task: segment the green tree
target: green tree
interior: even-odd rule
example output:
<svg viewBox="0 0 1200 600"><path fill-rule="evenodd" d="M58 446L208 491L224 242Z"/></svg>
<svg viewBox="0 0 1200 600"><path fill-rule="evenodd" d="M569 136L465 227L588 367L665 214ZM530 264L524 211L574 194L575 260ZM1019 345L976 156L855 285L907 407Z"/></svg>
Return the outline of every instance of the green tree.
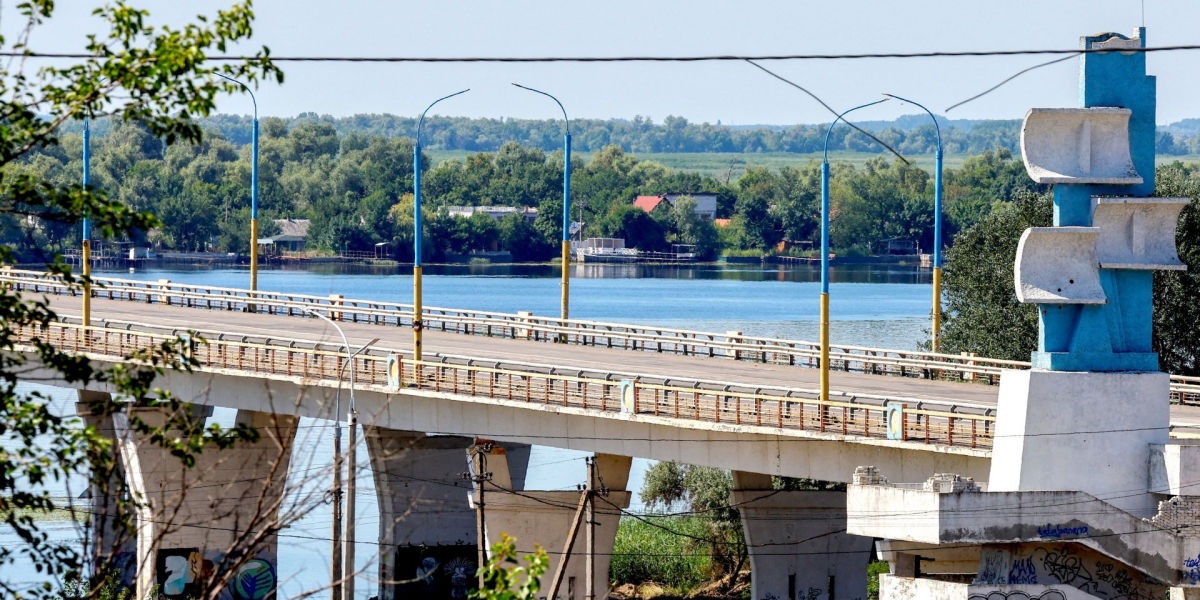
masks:
<svg viewBox="0 0 1200 600"><path fill-rule="evenodd" d="M1182 211L1178 222L1176 238L1178 254L1187 267L1187 271L1155 271L1154 276L1154 348L1160 357L1160 366L1164 371L1184 375L1200 375L1200 328L1195 327L1200 320L1200 304L1195 299L1200 296L1200 168L1196 165L1184 165L1176 162L1158 167L1156 177L1156 195L1172 197L1187 197L1192 200Z"/></svg>
<svg viewBox="0 0 1200 600"><path fill-rule="evenodd" d="M188 117L208 115L218 94L241 92L236 85L214 76L218 72L253 83L265 77L281 79L281 74L266 58L266 49L247 62L208 63L206 57L250 36L253 14L248 4L238 4L207 19L178 29L147 24L149 14L120 1L97 8L92 14L103 30L85 37L86 58L68 66L46 65L31 73L23 71L26 61L7 62L0 83L0 197L0 222L22 221L37 231L44 223L73 228L87 214L98 238L113 238L160 225L154 216L136 211L96 189L85 189L17 166L39 149L52 154L66 122L100 116L106 111L122 123L135 124L151 138L169 143L201 140L201 127ZM18 390L18 377L30 366L30 355L72 386L93 382L109 385L117 398L130 397L168 408L173 415L160 430L133 416L131 426L180 458L182 468L192 465L197 452L257 438L257 431L242 426L232 430L197 427L182 405L168 393L154 388L153 381L166 368L190 368L177 341L168 341L107 367L92 363L86 357L60 351L38 333L57 318L44 299L31 298L0 287L0 429L7 439L0 455L0 523L12 534L0 553L0 592L6 598L53 598L69 593L93 599L103 591L105 577L90 578L84 573L86 550L45 530L43 516L71 504L54 497L54 482L79 477L119 498L118 525L129 533L133 502L127 490L111 490L110 483L115 467L112 442L77 418L60 415L42 393ZM54 14L54 1L32 0L16 5L21 25L15 38L0 38L5 52L24 52L30 35L45 27ZM75 287L81 281L55 256L47 270ZM249 554L234 559L206 593L223 586ZM156 145L132 129L129 142L152 153ZM120 408L114 401L99 401L90 408L103 417ZM14 246L0 246L0 266L14 264ZM35 568L42 585L25 586ZM117 170L128 173L127 160Z"/></svg>
<svg viewBox="0 0 1200 600"><path fill-rule="evenodd" d="M733 478L729 471L708 467L685 465L666 461L657 463L647 472L643 488L640 494L642 500L651 509L665 510L684 502L691 512L708 519L708 535L695 541L702 543L711 554L715 570L714 577L724 574L735 574L740 571L748 556L739 511L731 505L730 496L733 489Z"/></svg>
<svg viewBox="0 0 1200 600"><path fill-rule="evenodd" d="M1052 225L1052 205L1050 196L1021 192L1011 202L993 210L972 227L957 235L945 261L944 316L940 340L941 351L950 353L973 352L986 357L1013 360L1028 360L1037 343L1037 310L1035 305L1017 303L1015 292L1013 267L1019 238L1026 228Z"/></svg>
<svg viewBox="0 0 1200 600"><path fill-rule="evenodd" d="M675 233L671 241L678 243L694 245L697 253L704 260L711 259L717 251L719 242L717 231L711 220L695 213L697 202L692 196L682 196L677 198L675 204L671 210L671 217Z"/></svg>

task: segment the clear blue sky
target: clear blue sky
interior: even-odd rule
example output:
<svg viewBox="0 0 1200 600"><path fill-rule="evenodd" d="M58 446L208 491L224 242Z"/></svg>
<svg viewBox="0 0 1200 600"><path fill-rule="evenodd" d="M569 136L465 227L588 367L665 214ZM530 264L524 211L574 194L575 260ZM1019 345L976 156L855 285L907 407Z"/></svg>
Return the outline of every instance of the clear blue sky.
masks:
<svg viewBox="0 0 1200 600"><path fill-rule="evenodd" d="M1076 48L1080 36L1109 30L1130 34L1143 20L1140 0L911 0L903 3L872 0L801 1L625 0L586 2L528 0L480 1L257 0L254 45L268 45L274 55L467 56L773 54L1044 48ZM287 116L307 111L343 116L358 113L417 114L433 98L470 86L472 93L438 105L437 114L479 117L553 118L559 114L551 101L509 86L513 80L557 94L572 117L618 118L682 116L694 122L794 124L828 121L829 117L814 101L743 63L494 65L286 64L284 85L266 85L257 93L262 114ZM937 112L988 87L1020 69L1050 59L1044 56L772 62L767 66L811 89L836 108L868 101L885 91L914 98ZM1025 75L985 98L948 113L951 118L1021 118L1029 106L1075 106L1078 61L1074 59ZM1149 70L1159 77L1159 123L1200 116L1199 51L1150 54ZM1145 0L1145 19L1150 46L1200 44L1200 3L1193 0ZM59 3L59 17L34 37L30 47L46 51L76 51L96 25L78 1ZM158 21L177 22L199 11L213 12L227 1L139 1ZM886 119L915 111L891 103L860 113L860 119ZM248 99L233 97L218 104L221 112L248 113ZM11 5L5 7L3 28L7 33L16 23Z"/></svg>

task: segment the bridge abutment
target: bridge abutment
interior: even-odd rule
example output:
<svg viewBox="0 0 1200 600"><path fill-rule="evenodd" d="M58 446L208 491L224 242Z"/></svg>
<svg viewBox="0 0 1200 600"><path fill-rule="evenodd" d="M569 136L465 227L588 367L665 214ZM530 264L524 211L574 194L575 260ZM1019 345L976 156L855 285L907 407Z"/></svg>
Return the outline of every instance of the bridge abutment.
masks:
<svg viewBox="0 0 1200 600"><path fill-rule="evenodd" d="M236 419L257 429L261 438L255 443L240 442L230 449L208 449L195 455L195 466L185 467L180 460L132 424L133 416L151 427L163 427L172 416L162 407L130 406L125 412L112 415L117 443L131 493L136 504L136 598L148 597L155 586L163 597L192 597L220 574L234 569L228 587L231 598L257 600L271 596L277 584L277 527L298 418L291 416L239 410ZM211 408L184 404L188 419L201 420L211 415Z"/></svg>
<svg viewBox="0 0 1200 600"><path fill-rule="evenodd" d="M486 536L489 547L499 541L502 533L514 538L518 555L530 554L540 545L549 555L548 569L542 579L542 595L548 594L554 573L563 559L568 559L557 598L564 599L584 599L587 565L587 522L583 523L568 553L563 553L584 491L533 491L503 486L507 477L507 459L495 454L488 457L487 469L492 473L494 485L486 484L484 502ZM608 493L597 497L594 506L593 532L595 549L593 579L597 599L608 597L611 557L622 509L628 507L631 495L626 489L632 457L597 453L595 457L598 483Z"/></svg>
<svg viewBox="0 0 1200 600"><path fill-rule="evenodd" d="M841 491L806 491L772 490L771 475L733 471L735 489L730 498L740 512L751 564L753 598L781 598L813 600L850 600L866 598L867 566L871 558L873 538L846 534L846 493Z"/></svg>

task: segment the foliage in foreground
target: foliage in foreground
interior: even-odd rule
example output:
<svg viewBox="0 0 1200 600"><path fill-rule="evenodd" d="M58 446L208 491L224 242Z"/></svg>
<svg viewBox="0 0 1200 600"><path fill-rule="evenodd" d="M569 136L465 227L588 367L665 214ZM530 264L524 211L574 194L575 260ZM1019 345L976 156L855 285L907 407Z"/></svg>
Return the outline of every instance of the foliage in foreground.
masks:
<svg viewBox="0 0 1200 600"><path fill-rule="evenodd" d="M168 340L109 367L92 363L84 357L62 352L44 338L41 328L58 319L46 302L0 286L0 433L5 441L0 456L0 532L7 541L0 549L0 596L7 598L104 598L114 592L107 578L86 578L89 537L94 529L83 525L81 537L52 535L38 517L64 508L86 516L92 526L129 535L136 506L122 482L113 490L115 463L113 441L78 417L62 417L43 393L18 390L18 380L29 380L31 369L40 368L50 382L80 387L86 384L106 384L114 393L87 405L92 417L110 419L128 397L165 408L172 416L156 428L133 416L129 428L178 458L183 467L191 466L198 452L257 438L257 432L243 425L228 431L190 418L190 411L168 392L154 387L155 379L167 369L189 369L195 363L183 358L178 340ZM63 67L60 62L26 73L26 61L5 61L0 84L0 229L5 239L0 248L0 266L13 265L15 240L35 246L46 231L78 230L80 219L89 217L96 235L112 238L159 226L160 221L96 190L44 177L44 172L23 168L32 159L59 151L58 129L67 121L106 115L141 128L159 142L200 141L201 130L190 117L210 114L217 94L239 91L236 85L214 76L219 73L251 82L281 76L262 52L246 62L205 63L206 52L223 52L229 45L250 36L253 17L248 1L178 29L148 26L148 13L120 2L102 4L92 14L102 28L80 40L92 57ZM30 38L55 14L53 0L32 0L16 4L17 34L12 38L0 37L0 50L21 54ZM115 515L88 512L56 498L80 481L116 499ZM76 288L81 283L57 257L46 257L51 272ZM215 581L205 595L213 598L225 582ZM227 574L240 565L225 565ZM101 565L112 557L101 555Z"/></svg>
<svg viewBox="0 0 1200 600"><path fill-rule="evenodd" d="M472 592L470 598L477 600L536 600L541 587L540 579L547 569L549 560L546 553L540 546L536 547L535 552L522 558L528 565L520 566L515 547L515 539L501 532L501 540L492 546L489 560L486 565L480 568L484 581L483 588Z"/></svg>

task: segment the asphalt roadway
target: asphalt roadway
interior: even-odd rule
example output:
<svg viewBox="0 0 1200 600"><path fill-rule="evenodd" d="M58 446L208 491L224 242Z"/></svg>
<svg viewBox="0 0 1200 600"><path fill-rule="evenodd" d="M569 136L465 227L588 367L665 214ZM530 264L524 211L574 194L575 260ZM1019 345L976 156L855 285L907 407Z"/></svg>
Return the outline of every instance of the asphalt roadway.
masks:
<svg viewBox="0 0 1200 600"><path fill-rule="evenodd" d="M426 330L423 340L425 358L447 355L511 362L519 362L659 378L713 381L744 387L780 387L812 389L819 388L819 369L754 363L721 358L691 357L669 354L469 335ZM322 319L193 308L94 298L92 302L92 322L97 325L103 319L175 328L253 336L295 338L341 344L339 333ZM997 403L998 386L831 371L830 390L855 395L873 395L990 407ZM405 352L412 351L412 328L346 322L339 323L353 347L378 337L377 346ZM51 308L61 316L80 316L81 298L69 296L47 296ZM1172 406L1172 424L1200 424L1200 407Z"/></svg>

